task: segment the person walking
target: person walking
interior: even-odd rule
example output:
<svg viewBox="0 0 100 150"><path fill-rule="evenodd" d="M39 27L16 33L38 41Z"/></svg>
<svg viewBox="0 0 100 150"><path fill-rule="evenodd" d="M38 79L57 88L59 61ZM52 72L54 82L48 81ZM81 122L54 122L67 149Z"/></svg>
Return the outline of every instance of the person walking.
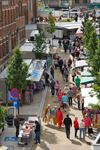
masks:
<svg viewBox="0 0 100 150"><path fill-rule="evenodd" d="M61 105L62 95L63 97L63 92L60 88L58 91L58 100Z"/></svg>
<svg viewBox="0 0 100 150"><path fill-rule="evenodd" d="M40 134L41 126L39 122L37 121L35 121L35 131L34 129L35 135L35 144L39 144L38 143L40 144Z"/></svg>
<svg viewBox="0 0 100 150"><path fill-rule="evenodd" d="M49 124L51 117L51 108L49 103L45 110L43 119L45 123Z"/></svg>
<svg viewBox="0 0 100 150"><path fill-rule="evenodd" d="M18 138L19 133L20 121L18 116L18 114L14 120L14 124L16 129L16 138Z"/></svg>
<svg viewBox="0 0 100 150"><path fill-rule="evenodd" d="M53 66L51 66L50 71L50 73L53 79L54 79L54 70Z"/></svg>
<svg viewBox="0 0 100 150"><path fill-rule="evenodd" d="M58 128L61 128L63 120L63 114L60 108L59 107L56 113L56 119L58 126Z"/></svg>
<svg viewBox="0 0 100 150"><path fill-rule="evenodd" d="M62 46L62 43L60 39L58 40L59 48Z"/></svg>
<svg viewBox="0 0 100 150"><path fill-rule="evenodd" d="M56 118L57 106L54 106L52 110L51 111L53 124L55 127L57 123Z"/></svg>
<svg viewBox="0 0 100 150"><path fill-rule="evenodd" d="M55 95L55 83L54 79L52 79L50 80L50 84L51 92L52 96Z"/></svg>
<svg viewBox="0 0 100 150"><path fill-rule="evenodd" d="M76 118L75 116L74 123L75 135L75 139L77 137L77 133L79 129L79 124L77 116Z"/></svg>
<svg viewBox="0 0 100 150"><path fill-rule="evenodd" d="M68 94L69 105L72 106L72 91L70 87L67 94Z"/></svg>
<svg viewBox="0 0 100 150"><path fill-rule="evenodd" d="M67 138L70 139L70 128L72 125L72 120L67 113L67 116L65 118L63 122L65 126L66 134Z"/></svg>
<svg viewBox="0 0 100 150"><path fill-rule="evenodd" d="M81 87L80 86L80 83L81 81L78 75L75 79L75 83L77 88Z"/></svg>
<svg viewBox="0 0 100 150"><path fill-rule="evenodd" d="M69 103L68 97L65 92L64 95L62 97L62 106L64 111L69 105L68 103Z"/></svg>
<svg viewBox="0 0 100 150"><path fill-rule="evenodd" d="M80 135L80 139L83 139L81 138L85 139L85 124L83 119L82 119L79 125Z"/></svg>
<svg viewBox="0 0 100 150"><path fill-rule="evenodd" d="M86 134L91 126L91 120L89 115L87 113L84 118L85 128L85 132Z"/></svg>
<svg viewBox="0 0 100 150"><path fill-rule="evenodd" d="M58 90L59 92L60 85L58 80L56 80L55 84L56 96L58 95Z"/></svg>
<svg viewBox="0 0 100 150"><path fill-rule="evenodd" d="M84 97L81 102L82 111L82 115L84 111Z"/></svg>

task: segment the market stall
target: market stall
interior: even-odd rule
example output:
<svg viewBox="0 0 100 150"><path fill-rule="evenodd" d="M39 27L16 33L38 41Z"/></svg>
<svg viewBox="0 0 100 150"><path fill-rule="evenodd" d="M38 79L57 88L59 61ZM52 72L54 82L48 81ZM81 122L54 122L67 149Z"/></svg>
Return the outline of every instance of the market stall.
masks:
<svg viewBox="0 0 100 150"><path fill-rule="evenodd" d="M87 62L85 61L87 60L76 60L74 64L73 69L83 68L88 66Z"/></svg>
<svg viewBox="0 0 100 150"><path fill-rule="evenodd" d="M81 84L87 85L88 84L94 83L95 78L91 76L87 76L89 77L86 76L85 77L81 77Z"/></svg>
<svg viewBox="0 0 100 150"><path fill-rule="evenodd" d="M36 116L29 116L27 121L25 121L20 130L18 137L18 144L21 145L28 145L31 141L32 139L33 141L33 137L34 131L35 121L39 121L38 117Z"/></svg>
<svg viewBox="0 0 100 150"><path fill-rule="evenodd" d="M91 103L93 105L94 103L94 105L98 104L98 100L99 101L97 97L96 92L92 89L94 88L81 88L81 93L83 98L84 96L84 109L85 107L84 112L83 114L85 114L83 115L88 114L90 116L92 124L92 126L96 128L100 128L100 110L96 110L91 107Z"/></svg>
<svg viewBox="0 0 100 150"><path fill-rule="evenodd" d="M28 73L29 75L27 78L27 86L25 90L25 102L23 103L30 104L31 104L31 103L33 100L33 96L36 92L41 90L44 89L44 80L42 79L46 64L46 60L40 60L36 59L38 60L33 60L29 67Z"/></svg>
<svg viewBox="0 0 100 150"><path fill-rule="evenodd" d="M87 70L83 70L85 71L81 72L81 76L84 77L91 77L93 75Z"/></svg>

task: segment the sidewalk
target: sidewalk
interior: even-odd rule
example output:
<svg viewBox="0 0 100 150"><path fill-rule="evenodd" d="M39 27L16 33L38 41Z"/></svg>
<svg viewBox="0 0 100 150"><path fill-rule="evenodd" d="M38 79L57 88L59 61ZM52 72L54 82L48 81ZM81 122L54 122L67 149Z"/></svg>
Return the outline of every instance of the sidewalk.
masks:
<svg viewBox="0 0 100 150"><path fill-rule="evenodd" d="M47 92L47 88L46 86L45 90L39 91L38 93L34 95L33 102L31 105L27 105L22 107L21 110L20 115L25 115L29 116L36 115L40 117L41 117L42 111L44 106L46 94ZM12 141L14 142L10 141L5 141L3 140L7 137L15 137L15 127L9 127L6 125L5 124L5 129L2 135L1 139L1 143L6 146L10 146L11 148L8 150L31 150L33 143L33 141L32 141L27 145L23 147L19 146L18 145L17 141Z"/></svg>

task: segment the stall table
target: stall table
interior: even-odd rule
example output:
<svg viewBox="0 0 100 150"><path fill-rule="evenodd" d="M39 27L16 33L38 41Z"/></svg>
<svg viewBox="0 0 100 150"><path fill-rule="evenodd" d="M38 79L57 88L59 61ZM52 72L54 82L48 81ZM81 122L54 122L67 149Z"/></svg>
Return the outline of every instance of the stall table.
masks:
<svg viewBox="0 0 100 150"><path fill-rule="evenodd" d="M33 133L33 125L31 123L27 122L25 122L24 125L23 125L21 130L20 131L18 138L18 144L21 145L19 144L23 145L26 144L24 145L28 145L32 137Z"/></svg>

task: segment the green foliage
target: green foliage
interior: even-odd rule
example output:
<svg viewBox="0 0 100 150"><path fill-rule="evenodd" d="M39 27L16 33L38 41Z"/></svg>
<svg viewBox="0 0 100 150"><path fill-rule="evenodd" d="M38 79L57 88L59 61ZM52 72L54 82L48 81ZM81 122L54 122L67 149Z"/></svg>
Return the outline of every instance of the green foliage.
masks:
<svg viewBox="0 0 100 150"><path fill-rule="evenodd" d="M5 117L7 112L7 110L3 107L0 106L0 128L1 130L4 126Z"/></svg>
<svg viewBox="0 0 100 150"><path fill-rule="evenodd" d="M55 33L56 28L55 27L55 20L53 16L52 17L52 13L49 13L48 20L48 24L47 33L48 31L51 35L54 31Z"/></svg>
<svg viewBox="0 0 100 150"><path fill-rule="evenodd" d="M83 24L83 29L84 33L83 40L85 49L86 48L88 56L88 63L91 68L92 68L91 71L92 75L95 77L95 81L93 87L96 92L97 92L98 98L99 100L100 98L100 46L99 42L100 42L98 39L97 41L97 36L96 31L93 25L92 21L88 20L86 20Z"/></svg>
<svg viewBox="0 0 100 150"><path fill-rule="evenodd" d="M88 49L88 46L90 39L91 32L95 30L92 22L93 21L87 20L84 22L83 32L84 31L83 41L86 48Z"/></svg>
<svg viewBox="0 0 100 150"><path fill-rule="evenodd" d="M41 29L38 35L37 34L34 42L34 47L32 51L35 55L35 57L39 59L40 58L42 57L43 53L47 52L46 51L46 41L45 43L46 40L44 34L42 30Z"/></svg>
<svg viewBox="0 0 100 150"><path fill-rule="evenodd" d="M87 45L87 51L89 59L90 64L91 66L93 62L93 58L94 60L96 58L95 54L96 56L96 51L98 48L98 44L96 31L94 30L93 30L90 35L89 39L89 43ZM95 57L94 58L94 56L95 56Z"/></svg>
<svg viewBox="0 0 100 150"><path fill-rule="evenodd" d="M91 104L90 102L89 107L90 105L92 109L93 108L95 110L100 110L100 104L99 103L97 104Z"/></svg>
<svg viewBox="0 0 100 150"><path fill-rule="evenodd" d="M95 75L96 78L95 83L93 87L94 87L94 89L97 93L98 98L100 98L100 72L98 72L97 75ZM99 67L98 66L98 68L99 68Z"/></svg>
<svg viewBox="0 0 100 150"><path fill-rule="evenodd" d="M25 89L26 85L26 80L28 72L28 68L27 64L23 62L22 55L19 49L20 48L15 48L17 49L14 49L13 53L10 59L9 58L8 69L7 79L8 89L16 88L21 91Z"/></svg>

